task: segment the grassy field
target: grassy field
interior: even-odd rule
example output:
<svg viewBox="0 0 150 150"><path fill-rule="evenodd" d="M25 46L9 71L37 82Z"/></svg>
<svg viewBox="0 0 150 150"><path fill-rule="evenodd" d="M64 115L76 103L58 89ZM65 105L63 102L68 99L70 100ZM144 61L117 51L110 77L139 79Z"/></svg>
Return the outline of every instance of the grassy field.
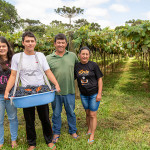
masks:
<svg viewBox="0 0 150 150"><path fill-rule="evenodd" d="M80 99L76 99L76 108L75 110L77 118L77 123L78 133L81 137L77 140L73 139L68 133L68 127L65 113L64 108L62 114L62 126L61 135L57 144L56 142L57 150L86 150L84 149L93 150L150 150L150 82L149 77L147 71L141 69L136 61L132 58L124 62L120 65L120 69L104 78L103 96L98 113L98 124L97 129L95 135L95 142L91 145L87 144L88 137L85 135L87 130L85 119L85 113L81 103ZM19 146L15 149L21 150L25 150L28 146L26 140L25 124L23 116L22 109L18 109L19 128L18 137L18 142ZM37 149L42 150L48 150L47 144L46 146L42 133L41 125L37 116L36 118L37 144ZM9 125L6 114L5 119L5 140L4 149L8 150L11 149L10 141ZM52 111L50 106L50 119L52 115Z"/></svg>

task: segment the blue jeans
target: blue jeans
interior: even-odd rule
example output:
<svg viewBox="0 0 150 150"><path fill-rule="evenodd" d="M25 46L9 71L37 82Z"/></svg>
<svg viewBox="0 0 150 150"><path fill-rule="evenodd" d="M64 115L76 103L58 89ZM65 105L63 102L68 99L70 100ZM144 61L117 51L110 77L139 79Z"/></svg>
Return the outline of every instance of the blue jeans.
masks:
<svg viewBox="0 0 150 150"><path fill-rule="evenodd" d="M4 122L5 108L8 116L8 119L10 123L10 129L11 137L11 141L15 141L17 138L18 132L17 134L18 130L18 125L17 112L17 108L14 107L14 105L11 105L9 100L4 100L4 95L2 94L0 94L0 145L4 143L4 129L3 124Z"/></svg>
<svg viewBox="0 0 150 150"><path fill-rule="evenodd" d="M88 109L92 111L97 111L99 107L100 101L96 102L96 99L97 93L90 96L87 96L80 94L81 99L84 109Z"/></svg>
<svg viewBox="0 0 150 150"><path fill-rule="evenodd" d="M74 112L75 106L75 94L70 94L66 95L56 95L55 98L54 102L52 102L53 115L52 118L53 125L52 129L54 134L56 134L60 135L61 125L61 118L62 106L64 102L65 111L66 111L67 118L69 129L69 133L71 134L76 133L77 130L76 125L76 117Z"/></svg>

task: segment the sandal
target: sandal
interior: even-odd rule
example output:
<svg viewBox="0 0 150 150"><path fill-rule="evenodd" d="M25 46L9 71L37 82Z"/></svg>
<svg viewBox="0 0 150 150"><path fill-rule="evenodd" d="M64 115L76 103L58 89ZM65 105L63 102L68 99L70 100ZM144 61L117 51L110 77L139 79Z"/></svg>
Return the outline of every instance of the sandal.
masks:
<svg viewBox="0 0 150 150"><path fill-rule="evenodd" d="M53 150L54 146L55 148L55 143L52 147L48 147L52 150Z"/></svg>
<svg viewBox="0 0 150 150"><path fill-rule="evenodd" d="M88 143L92 144L94 141L95 140L91 140L91 142L88 138Z"/></svg>
<svg viewBox="0 0 150 150"><path fill-rule="evenodd" d="M60 136L57 137L52 140L52 141L54 144L58 142L57 138L58 140Z"/></svg>
<svg viewBox="0 0 150 150"><path fill-rule="evenodd" d="M71 136L75 139L76 139L80 136L78 135L76 136Z"/></svg>
<svg viewBox="0 0 150 150"><path fill-rule="evenodd" d="M18 146L16 143L15 145L11 145L12 149L19 147Z"/></svg>
<svg viewBox="0 0 150 150"><path fill-rule="evenodd" d="M86 133L86 135L90 135L92 133Z"/></svg>

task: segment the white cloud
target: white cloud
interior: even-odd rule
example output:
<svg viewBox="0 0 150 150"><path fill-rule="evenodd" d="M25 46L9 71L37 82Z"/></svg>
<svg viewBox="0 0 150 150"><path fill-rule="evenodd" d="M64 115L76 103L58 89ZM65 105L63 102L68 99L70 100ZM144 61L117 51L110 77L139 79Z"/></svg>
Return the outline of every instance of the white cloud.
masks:
<svg viewBox="0 0 150 150"><path fill-rule="evenodd" d="M63 2L60 0L41 0L43 1L39 0L25 0L27 1L21 0L17 0L15 6L20 17L24 19L28 18L30 19L39 20L43 23L48 24L53 20L62 20L60 16L58 16L55 12L54 14L54 9L59 8L57 7L61 7L63 6Z"/></svg>
<svg viewBox="0 0 150 150"><path fill-rule="evenodd" d="M108 8L117 12L128 12L129 10L129 8L124 6L120 4L113 4Z"/></svg>
<svg viewBox="0 0 150 150"><path fill-rule="evenodd" d="M145 14L146 18L150 20L150 11L146 13Z"/></svg>
<svg viewBox="0 0 150 150"><path fill-rule="evenodd" d="M107 9L97 8L90 8L85 11L85 15L90 16L104 16L108 15L108 13Z"/></svg>
<svg viewBox="0 0 150 150"><path fill-rule="evenodd" d="M94 6L97 6L101 4L109 2L111 0L75 0L77 1L72 1L72 5L83 8L90 8Z"/></svg>
<svg viewBox="0 0 150 150"><path fill-rule="evenodd" d="M142 0L129 0L127 1L134 2L140 2Z"/></svg>
<svg viewBox="0 0 150 150"><path fill-rule="evenodd" d="M97 20L97 23L102 26L100 27L103 28L108 27L113 28L114 24L113 26L113 23L108 20Z"/></svg>

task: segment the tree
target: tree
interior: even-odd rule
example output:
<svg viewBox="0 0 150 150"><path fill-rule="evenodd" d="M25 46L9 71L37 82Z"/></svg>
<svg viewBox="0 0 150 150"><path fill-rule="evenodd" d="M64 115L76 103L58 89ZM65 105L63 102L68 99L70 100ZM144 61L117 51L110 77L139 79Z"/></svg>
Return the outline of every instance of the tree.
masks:
<svg viewBox="0 0 150 150"><path fill-rule="evenodd" d="M3 0L0 0L0 31L7 32L7 31L11 32L15 32L13 31L21 26L18 25L20 25L20 21L19 23L20 17L18 15L16 10L14 6L7 2Z"/></svg>
<svg viewBox="0 0 150 150"><path fill-rule="evenodd" d="M64 28L65 29L66 29L70 28L70 24L64 23L62 23L62 21L53 20L50 24L51 26L56 27L60 26ZM71 27L73 27L72 24Z"/></svg>
<svg viewBox="0 0 150 150"><path fill-rule="evenodd" d="M64 8L58 8L53 10L58 14L63 17L69 18L69 23L71 26L71 19L76 16L80 14L83 14L84 10L85 9L77 8L74 6L72 8L64 6L62 7Z"/></svg>
<svg viewBox="0 0 150 150"><path fill-rule="evenodd" d="M79 19L75 21L74 20L75 26L76 28L80 28L81 27L89 24L89 22L85 19Z"/></svg>
<svg viewBox="0 0 150 150"><path fill-rule="evenodd" d="M134 26L144 23L148 22L146 23L150 22L149 20L145 20L137 19L138 20L133 19L125 22L125 23L129 25L130 24L132 25L130 26Z"/></svg>
<svg viewBox="0 0 150 150"><path fill-rule="evenodd" d="M94 31L98 31L101 30L100 25L97 23L92 22L90 28L90 30Z"/></svg>
<svg viewBox="0 0 150 150"><path fill-rule="evenodd" d="M26 31L30 31L37 34L41 36L46 33L46 31L45 27L46 29L45 25L38 25L40 26L34 25L36 26L29 26L24 30Z"/></svg>
<svg viewBox="0 0 150 150"><path fill-rule="evenodd" d="M21 22L25 24L27 24L27 26L32 26L39 25L43 24L38 20L33 20L26 18L28 19L21 19Z"/></svg>

